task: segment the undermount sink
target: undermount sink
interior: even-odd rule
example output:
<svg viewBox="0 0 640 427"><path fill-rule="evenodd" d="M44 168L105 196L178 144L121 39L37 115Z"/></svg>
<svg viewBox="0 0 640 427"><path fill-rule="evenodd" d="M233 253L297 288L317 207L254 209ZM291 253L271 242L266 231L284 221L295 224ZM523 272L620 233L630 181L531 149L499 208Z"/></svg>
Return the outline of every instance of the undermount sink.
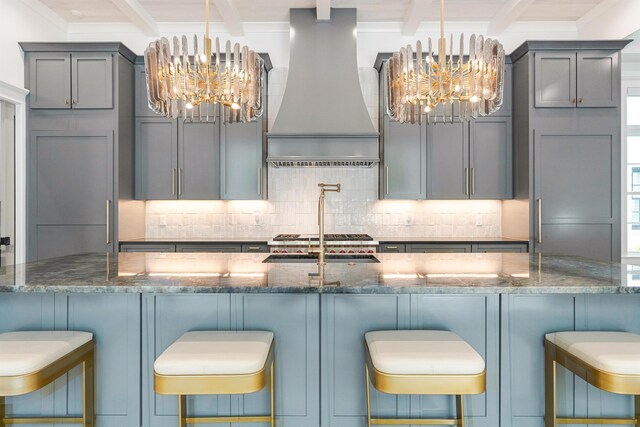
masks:
<svg viewBox="0 0 640 427"><path fill-rule="evenodd" d="M318 263L318 257L314 255L304 254L287 255L273 254L263 260L263 263ZM373 255L368 255L326 255L325 260L328 263L379 263L380 261Z"/></svg>

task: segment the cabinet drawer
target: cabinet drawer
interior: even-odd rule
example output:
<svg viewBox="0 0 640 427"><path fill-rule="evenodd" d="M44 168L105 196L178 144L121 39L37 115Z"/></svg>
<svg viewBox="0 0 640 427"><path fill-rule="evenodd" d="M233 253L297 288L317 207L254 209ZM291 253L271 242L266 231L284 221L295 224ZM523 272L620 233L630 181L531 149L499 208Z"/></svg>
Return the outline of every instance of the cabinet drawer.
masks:
<svg viewBox="0 0 640 427"><path fill-rule="evenodd" d="M481 243L473 245L473 252L481 253L502 252L507 252L524 253L528 252L528 243L497 243L485 244Z"/></svg>
<svg viewBox="0 0 640 427"><path fill-rule="evenodd" d="M243 250L241 244L217 244L180 244L176 245L176 252L207 252L230 253L239 253Z"/></svg>
<svg viewBox="0 0 640 427"><path fill-rule="evenodd" d="M120 244L120 252L175 252L177 247L173 244L156 244L138 243L132 244Z"/></svg>
<svg viewBox="0 0 640 427"><path fill-rule="evenodd" d="M404 243L391 243L387 244L380 244L379 249L381 253L402 253L406 252L406 248Z"/></svg>
<svg viewBox="0 0 640 427"><path fill-rule="evenodd" d="M466 253L471 252L471 244L451 243L431 243L427 244L408 244L406 248L408 253Z"/></svg>
<svg viewBox="0 0 640 427"><path fill-rule="evenodd" d="M249 253L267 253L269 252L269 248L267 244L263 243L250 243L248 244L242 244L242 252Z"/></svg>

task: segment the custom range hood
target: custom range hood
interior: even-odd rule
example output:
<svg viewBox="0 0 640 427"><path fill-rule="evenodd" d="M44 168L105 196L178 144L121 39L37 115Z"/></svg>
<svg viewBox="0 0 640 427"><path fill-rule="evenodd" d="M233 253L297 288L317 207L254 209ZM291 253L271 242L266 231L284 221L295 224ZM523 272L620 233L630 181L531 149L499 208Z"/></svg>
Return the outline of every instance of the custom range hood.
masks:
<svg viewBox="0 0 640 427"><path fill-rule="evenodd" d="M272 129L268 134L268 162L275 167L327 166L356 166L369 167L379 162L379 135L374 128L364 102L358 75L356 49L357 9L340 9L332 8L330 21L316 21L316 9L290 9L290 62L286 88L281 106Z"/></svg>

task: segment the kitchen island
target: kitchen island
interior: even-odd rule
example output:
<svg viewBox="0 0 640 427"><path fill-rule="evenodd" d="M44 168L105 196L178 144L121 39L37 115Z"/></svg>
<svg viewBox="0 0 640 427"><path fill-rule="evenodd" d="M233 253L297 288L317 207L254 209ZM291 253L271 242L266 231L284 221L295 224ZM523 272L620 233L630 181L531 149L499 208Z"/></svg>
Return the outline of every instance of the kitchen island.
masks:
<svg viewBox="0 0 640 427"><path fill-rule="evenodd" d="M74 329L94 332L97 346L96 397L97 427L126 426L164 427L176 425L177 399L153 394L152 372L154 359L185 331L208 329L232 330L255 329L274 331L276 339L276 410L280 427L365 426L363 335L367 331L385 329L444 329L453 331L470 343L485 359L487 368L487 393L466 399L469 426L543 426L543 359L542 338L545 333L562 330L622 330L640 333L640 285L633 280L633 266L597 262L578 258L515 254L377 254L381 263L329 263L324 270L324 284L318 282L316 264L292 263L263 264L267 254L153 253L124 253L116 255L94 254L76 255L6 268L0 276L0 332L35 329ZM563 371L559 376L559 413L571 416L627 416L632 412L631 399L599 391ZM74 414L79 412L80 375L75 373L38 393L8 400L10 416L16 401L15 415ZM442 396L400 397L373 393L373 410L387 416L449 416L454 411L454 399ZM268 395L264 391L250 396L190 397L189 412L198 415L254 414L268 409Z"/></svg>

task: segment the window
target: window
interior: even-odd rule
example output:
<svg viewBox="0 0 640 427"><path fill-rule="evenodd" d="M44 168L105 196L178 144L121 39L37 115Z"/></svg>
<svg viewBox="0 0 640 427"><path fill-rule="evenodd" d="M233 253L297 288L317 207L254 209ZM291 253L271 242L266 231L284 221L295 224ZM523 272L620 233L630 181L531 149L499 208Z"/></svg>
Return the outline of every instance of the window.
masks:
<svg viewBox="0 0 640 427"><path fill-rule="evenodd" d="M640 256L640 82L631 82L624 87L625 102L623 104L623 160L626 164L626 168L624 190L626 194L622 196L626 203L623 218L623 227L625 231L623 253L630 256Z"/></svg>

